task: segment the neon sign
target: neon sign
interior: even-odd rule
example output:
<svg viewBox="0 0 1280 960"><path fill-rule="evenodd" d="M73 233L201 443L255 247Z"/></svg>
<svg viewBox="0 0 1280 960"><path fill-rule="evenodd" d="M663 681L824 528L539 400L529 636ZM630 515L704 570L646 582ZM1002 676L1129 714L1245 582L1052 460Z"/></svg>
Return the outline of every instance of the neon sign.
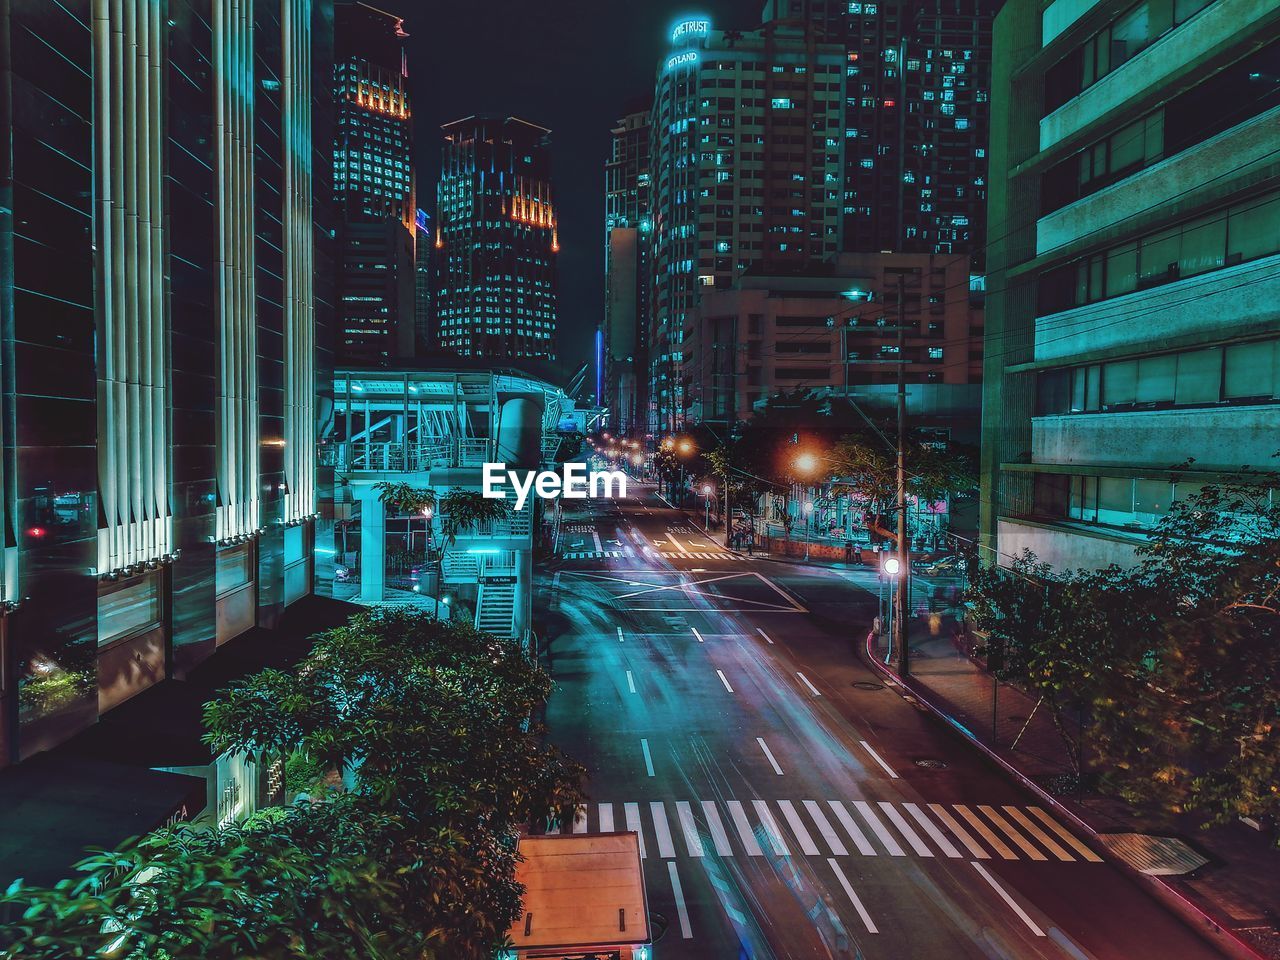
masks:
<svg viewBox="0 0 1280 960"><path fill-rule="evenodd" d="M669 58L666 64L666 69L670 70L682 65L697 63L698 55L696 51L688 51L673 56Z"/></svg>
<svg viewBox="0 0 1280 960"><path fill-rule="evenodd" d="M671 39L673 43L692 37L704 37L708 35L711 25L709 19L694 19L678 23L672 30Z"/></svg>

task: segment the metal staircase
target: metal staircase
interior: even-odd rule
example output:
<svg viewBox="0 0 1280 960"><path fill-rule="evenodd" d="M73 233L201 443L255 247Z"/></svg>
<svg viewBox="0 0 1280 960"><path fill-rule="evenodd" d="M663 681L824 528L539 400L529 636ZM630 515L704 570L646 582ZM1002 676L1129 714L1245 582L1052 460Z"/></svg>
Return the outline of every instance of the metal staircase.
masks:
<svg viewBox="0 0 1280 960"><path fill-rule="evenodd" d="M478 556L455 548L450 548L445 551L442 561L442 579L444 583L458 584L477 583L479 571L479 561Z"/></svg>
<svg viewBox="0 0 1280 960"><path fill-rule="evenodd" d="M480 583L476 608L475 625L478 629L502 638L515 638L515 602L517 586L515 583Z"/></svg>

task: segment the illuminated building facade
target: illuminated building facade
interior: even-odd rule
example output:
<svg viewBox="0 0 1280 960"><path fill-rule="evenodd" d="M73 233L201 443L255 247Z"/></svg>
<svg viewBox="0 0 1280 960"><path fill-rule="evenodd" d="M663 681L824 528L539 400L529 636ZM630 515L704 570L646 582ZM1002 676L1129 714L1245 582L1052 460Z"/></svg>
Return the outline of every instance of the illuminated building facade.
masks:
<svg viewBox="0 0 1280 960"><path fill-rule="evenodd" d="M288 605L312 592L312 548L317 500L316 419L331 402L330 205L332 7L321 0L238 2L68 0L58 4L0 2L0 196L0 408L0 509L4 518L0 586L0 766L65 741L166 678L184 678L230 638L279 623Z"/></svg>
<svg viewBox="0 0 1280 960"><path fill-rule="evenodd" d="M606 164L606 307L603 333L601 378L604 388L598 402L608 408L608 425L621 434L644 433L648 422L648 381L647 368L649 305L651 282L649 267L649 242L652 224L650 212L650 136L648 109L626 114L612 131L611 157Z"/></svg>
<svg viewBox="0 0 1280 960"><path fill-rule="evenodd" d="M514 117L473 116L445 125L441 176L437 193L435 318L437 345L465 357L555 360L558 230L551 183L550 130Z"/></svg>
<svg viewBox="0 0 1280 960"><path fill-rule="evenodd" d="M650 353L652 428L664 431L675 429L687 419L702 419L704 396L696 391L697 371L712 346L686 339L701 289L729 286L737 276L756 268L785 272L834 255L840 248L845 62L843 47L818 41L803 21L769 21L753 32L718 32L707 19L693 18L673 25L669 52L659 62L652 114L652 319Z"/></svg>
<svg viewBox="0 0 1280 960"><path fill-rule="evenodd" d="M870 0L768 0L766 18L802 22L845 48L847 93L844 124L846 170L842 208L844 249L864 252L969 253L975 273L982 273L985 240L992 17L997 4L992 0Z"/></svg>
<svg viewBox="0 0 1280 960"><path fill-rule="evenodd" d="M431 348L432 338L432 265L433 237L434 233L429 215L420 208L416 212L415 237L414 306L415 354L423 354Z"/></svg>
<svg viewBox="0 0 1280 960"><path fill-rule="evenodd" d="M1147 536L1176 503L1208 484L1238 480L1246 465L1271 470L1280 432L1280 38L1280 6L1266 0L1188 0L1180 2L1110 0L1086 6L1011 0L996 17L991 222L1004 225L992 239L981 473L981 534L1003 562L1027 549L1061 570L1133 564Z"/></svg>
<svg viewBox="0 0 1280 960"><path fill-rule="evenodd" d="M338 354L346 362L375 363L415 354L415 254L416 214L411 115L403 19L357 0L338 0L336 7L334 82L335 112L333 163L335 194L341 216L338 235L341 263L338 279L339 331Z"/></svg>

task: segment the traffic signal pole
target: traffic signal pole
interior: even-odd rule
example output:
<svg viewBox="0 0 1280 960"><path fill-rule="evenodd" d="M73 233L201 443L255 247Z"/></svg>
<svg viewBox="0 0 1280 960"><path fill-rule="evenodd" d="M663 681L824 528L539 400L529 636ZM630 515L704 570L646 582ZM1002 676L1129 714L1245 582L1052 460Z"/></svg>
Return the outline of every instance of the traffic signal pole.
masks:
<svg viewBox="0 0 1280 960"><path fill-rule="evenodd" d="M908 622L907 616L909 605L910 553L907 535L905 449L906 445L906 410L904 277L900 274L898 278L897 333L898 366L897 375L897 435L896 468L897 530L897 547L899 570L896 586L896 615L893 619L894 648L897 656L897 671L901 677L909 673Z"/></svg>

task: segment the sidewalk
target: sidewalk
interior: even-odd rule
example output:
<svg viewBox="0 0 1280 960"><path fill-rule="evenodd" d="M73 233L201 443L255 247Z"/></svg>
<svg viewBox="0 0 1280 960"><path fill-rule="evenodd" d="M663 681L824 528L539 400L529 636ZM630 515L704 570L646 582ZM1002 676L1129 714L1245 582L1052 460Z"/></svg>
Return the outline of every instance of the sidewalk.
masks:
<svg viewBox="0 0 1280 960"><path fill-rule="evenodd" d="M913 619L910 638L911 674L903 686L1031 789L1095 838L1099 852L1143 881L1148 890L1185 918L1231 957L1280 959L1280 852L1271 846L1268 835L1238 822L1201 831L1187 818L1171 817L1157 811L1140 809L1080 787L1072 775L1067 748L1047 711L1036 709L1036 702L1019 690L995 680L969 655L950 615L928 614ZM1182 875L1154 876L1140 871L1132 856L1125 858L1118 834L1140 834L1177 838L1208 862ZM868 658L883 675L902 682L884 663L887 652L886 638L871 634L867 644Z"/></svg>

